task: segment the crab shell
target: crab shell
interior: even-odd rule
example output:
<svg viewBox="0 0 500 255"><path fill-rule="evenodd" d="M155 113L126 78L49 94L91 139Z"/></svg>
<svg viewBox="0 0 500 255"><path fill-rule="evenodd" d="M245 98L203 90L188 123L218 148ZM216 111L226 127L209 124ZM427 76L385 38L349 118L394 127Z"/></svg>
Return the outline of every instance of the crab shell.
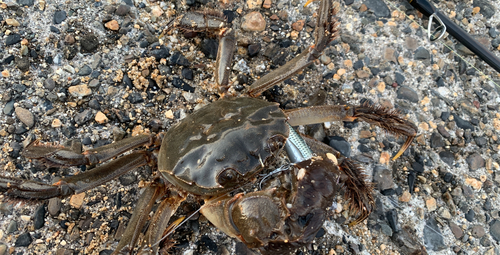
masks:
<svg viewBox="0 0 500 255"><path fill-rule="evenodd" d="M283 147L289 133L289 129L286 123L286 116L276 103L271 103L257 98L240 97L242 98L225 98L212 103L196 111L188 116L166 133L158 157L158 167L164 178L175 185L193 194L205 196L215 195L238 187L247 182L266 165L270 162Z"/></svg>

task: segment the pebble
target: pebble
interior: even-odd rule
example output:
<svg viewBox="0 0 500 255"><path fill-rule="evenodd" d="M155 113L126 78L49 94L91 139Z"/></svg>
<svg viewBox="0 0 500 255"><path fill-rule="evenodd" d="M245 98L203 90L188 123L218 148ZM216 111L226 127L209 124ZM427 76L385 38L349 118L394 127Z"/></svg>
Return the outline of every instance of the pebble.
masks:
<svg viewBox="0 0 500 255"><path fill-rule="evenodd" d="M190 63L185 56L184 56L179 52L177 51L173 53L170 58L170 63L177 65L188 67L190 66Z"/></svg>
<svg viewBox="0 0 500 255"><path fill-rule="evenodd" d="M460 239L462 238L464 233L462 229L456 224L454 222L450 222L449 225L450 229L455 237L455 238Z"/></svg>
<svg viewBox="0 0 500 255"><path fill-rule="evenodd" d="M375 166L373 173L374 177L373 178L373 182L376 183L377 187L380 191L392 188L394 187L394 184L392 176L392 172L388 169L384 167L380 166Z"/></svg>
<svg viewBox="0 0 500 255"><path fill-rule="evenodd" d="M33 127L35 123L35 119L34 116L31 111L28 110L20 107L16 107L15 110L16 115L19 120L29 128L31 128Z"/></svg>
<svg viewBox="0 0 500 255"><path fill-rule="evenodd" d="M409 202L411 199L411 193L405 190L404 192L403 190L403 194L399 197L399 201L404 202Z"/></svg>
<svg viewBox="0 0 500 255"><path fill-rule="evenodd" d="M15 243L15 247L25 247L29 246L32 242L32 238L30 234L28 233L24 233L20 235L19 235Z"/></svg>
<svg viewBox="0 0 500 255"><path fill-rule="evenodd" d="M96 51L99 45L99 41L95 35L90 33L85 35L84 35L80 41L81 49L82 52L85 53L90 53Z"/></svg>
<svg viewBox="0 0 500 255"><path fill-rule="evenodd" d="M46 215L45 205L43 204L36 209L34 214L33 217L33 224L35 229L39 229L43 227L45 223L45 213Z"/></svg>
<svg viewBox="0 0 500 255"><path fill-rule="evenodd" d="M144 98L143 100L141 93L133 92L134 93L130 93L127 99L128 99L131 104L135 104L142 103L144 102Z"/></svg>
<svg viewBox="0 0 500 255"><path fill-rule="evenodd" d="M255 11L249 13L242 17L242 22L241 27L244 31L251 32L259 32L264 30L266 26L266 22L264 18L260 12Z"/></svg>
<svg viewBox="0 0 500 255"><path fill-rule="evenodd" d="M305 24L305 20L299 20L293 23L292 24L292 29L296 31L302 31L302 28L303 30Z"/></svg>
<svg viewBox="0 0 500 255"><path fill-rule="evenodd" d="M81 125L87 122L92 119L92 111L89 109L87 109L75 115L74 119L76 123L76 124Z"/></svg>
<svg viewBox="0 0 500 255"><path fill-rule="evenodd" d="M443 236L441 230L438 225L436 220L432 217L430 217L426 222L426 224L423 231L423 235L426 248L430 251L439 251L444 249L447 247L444 242Z"/></svg>
<svg viewBox="0 0 500 255"><path fill-rule="evenodd" d="M435 211L437 208L437 206L436 199L435 199L432 197L431 197L426 200L426 206L429 212Z"/></svg>
<svg viewBox="0 0 500 255"><path fill-rule="evenodd" d="M95 119L96 122L100 124L104 124L108 122L108 119L105 114L100 111L99 110L96 114Z"/></svg>
<svg viewBox="0 0 500 255"><path fill-rule="evenodd" d="M430 59L430 55L429 51L425 48L424 47L420 47L415 50L414 57L415 60L423 60Z"/></svg>
<svg viewBox="0 0 500 255"><path fill-rule="evenodd" d="M338 136L331 136L327 138L329 139L329 145L333 148L338 151L344 156L348 158L350 157L351 153L351 148L350 143L345 140L345 138Z"/></svg>
<svg viewBox="0 0 500 255"><path fill-rule="evenodd" d="M60 24L67 18L66 13L66 12L62 10L60 11L56 11L54 14L53 19L53 23L56 24Z"/></svg>
<svg viewBox="0 0 500 255"><path fill-rule="evenodd" d="M475 218L475 214L474 210L470 209L469 209L465 215L465 219L466 217L467 221L472 222L474 222Z"/></svg>
<svg viewBox="0 0 500 255"><path fill-rule="evenodd" d="M440 148L445 146L445 143L441 135L435 132L431 135L431 137L429 142L432 149L433 148Z"/></svg>
<svg viewBox="0 0 500 255"><path fill-rule="evenodd" d="M126 5L122 5L124 4L120 5L116 8L115 14L119 16L124 16L128 14L130 10L130 6Z"/></svg>
<svg viewBox="0 0 500 255"><path fill-rule="evenodd" d="M496 241L500 242L500 222L499 220L495 220L490 223L490 234Z"/></svg>
<svg viewBox="0 0 500 255"><path fill-rule="evenodd" d="M62 125L62 124L61 120L60 120L56 118L57 119L53 119L53 121L51 123L51 127L56 128L61 127Z"/></svg>
<svg viewBox="0 0 500 255"><path fill-rule="evenodd" d="M172 81L172 85L177 88L181 89L188 92L194 93L195 90L196 89L185 82L181 79L177 77L174 77Z"/></svg>
<svg viewBox="0 0 500 255"><path fill-rule="evenodd" d="M90 66L86 65L85 65L79 69L77 74L80 76L86 76L92 73L92 70Z"/></svg>
<svg viewBox="0 0 500 255"><path fill-rule="evenodd" d="M474 152L476 153L473 153L467 157L466 162L467 162L469 166L469 170L474 171L475 171L485 166L485 161L482 156L478 153Z"/></svg>
<svg viewBox="0 0 500 255"><path fill-rule="evenodd" d="M253 57L257 56L261 49L261 44L259 43L256 43L248 45L247 49L247 53L249 57Z"/></svg>
<svg viewBox="0 0 500 255"><path fill-rule="evenodd" d="M457 126L465 130L467 129L474 130L474 127L470 122L463 119L456 114L454 113L452 114L455 122Z"/></svg>
<svg viewBox="0 0 500 255"><path fill-rule="evenodd" d="M16 26L14 27L20 26L20 24L17 20L13 19L5 19L6 24L12 26Z"/></svg>
<svg viewBox="0 0 500 255"><path fill-rule="evenodd" d="M17 227L18 229L18 224L15 220L11 220L9 223L8 228L7 226L6 233L7 235L13 233L18 230Z"/></svg>
<svg viewBox="0 0 500 255"><path fill-rule="evenodd" d="M105 23L105 27L109 29L114 31L118 31L120 27L117 21L116 20L113 20L109 21Z"/></svg>
<svg viewBox="0 0 500 255"><path fill-rule="evenodd" d="M362 2L369 8L377 17L390 17L390 10L386 4L383 0L366 0Z"/></svg>
<svg viewBox="0 0 500 255"><path fill-rule="evenodd" d="M439 155L441 159L441 160L450 166L453 166L455 159L454 154L449 151L441 151L440 153L439 151Z"/></svg>
<svg viewBox="0 0 500 255"><path fill-rule="evenodd" d="M478 7L480 8L480 12L486 19L490 19L497 11L496 8L487 1L485 0L475 0L473 1L473 5L474 7Z"/></svg>
<svg viewBox="0 0 500 255"><path fill-rule="evenodd" d="M18 34L11 34L7 36L5 40L5 45L7 46L19 43L21 40L21 36Z"/></svg>
<svg viewBox="0 0 500 255"><path fill-rule="evenodd" d="M82 85L71 86L68 88L68 92L74 97L82 97L87 96L92 94L92 90L90 88L89 89L87 84L80 84Z"/></svg>
<svg viewBox="0 0 500 255"><path fill-rule="evenodd" d="M472 227L472 231L471 231L473 236L477 238L482 238L486 233L484 227L479 225L476 225Z"/></svg>
<svg viewBox="0 0 500 255"><path fill-rule="evenodd" d="M397 92L397 98L400 99L404 99L409 101L413 103L417 103L419 102L419 98L417 92L413 89L409 87L405 86L400 86Z"/></svg>
<svg viewBox="0 0 500 255"><path fill-rule="evenodd" d="M61 199L57 197L49 199L47 207L49 214L54 217L55 215L56 217L59 213L61 208Z"/></svg>
<svg viewBox="0 0 500 255"><path fill-rule="evenodd" d="M77 209L80 209L82 207L84 200L85 196L85 192L83 192L78 194L72 195L69 202L71 206Z"/></svg>
<svg viewBox="0 0 500 255"><path fill-rule="evenodd" d="M263 1L264 0L247 0L246 2L249 9L260 9L261 5L262 7Z"/></svg>

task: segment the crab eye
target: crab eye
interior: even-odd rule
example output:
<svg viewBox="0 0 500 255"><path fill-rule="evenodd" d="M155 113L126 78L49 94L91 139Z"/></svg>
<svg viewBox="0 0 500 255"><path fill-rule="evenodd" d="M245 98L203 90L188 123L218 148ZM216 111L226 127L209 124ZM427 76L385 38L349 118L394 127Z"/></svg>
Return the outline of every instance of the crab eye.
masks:
<svg viewBox="0 0 500 255"><path fill-rule="evenodd" d="M226 188L229 187L235 186L235 185L239 184L239 180L240 180L242 176L235 170L231 168L226 168L219 174L217 178L217 182L222 186Z"/></svg>

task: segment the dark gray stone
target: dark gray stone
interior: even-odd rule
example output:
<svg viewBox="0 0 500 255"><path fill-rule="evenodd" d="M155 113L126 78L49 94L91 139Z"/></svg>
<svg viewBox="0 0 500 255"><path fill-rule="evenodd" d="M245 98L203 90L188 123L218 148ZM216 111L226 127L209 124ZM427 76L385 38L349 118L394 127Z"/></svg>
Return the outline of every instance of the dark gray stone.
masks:
<svg viewBox="0 0 500 255"><path fill-rule="evenodd" d="M92 119L93 115L91 110L87 109L77 114L74 119L77 124L80 125L81 125L87 122L91 119Z"/></svg>
<svg viewBox="0 0 500 255"><path fill-rule="evenodd" d="M377 17L390 17L390 10L384 1L380 0L365 0L364 3Z"/></svg>
<svg viewBox="0 0 500 255"><path fill-rule="evenodd" d="M21 36L18 34L11 34L7 36L5 41L5 45L7 46L19 43L21 40Z"/></svg>
<svg viewBox="0 0 500 255"><path fill-rule="evenodd" d="M31 235L27 232L18 236L17 240L15 242L15 247L25 247L29 246L30 243L31 245L32 240Z"/></svg>
<svg viewBox="0 0 500 255"><path fill-rule="evenodd" d="M79 69L77 74L80 76L86 76L90 74L91 74L92 70L90 66L86 65L85 65Z"/></svg>
<svg viewBox="0 0 500 255"><path fill-rule="evenodd" d="M120 16L124 16L128 14L131 8L130 6L126 5L121 5L116 9L115 14Z"/></svg>
<svg viewBox="0 0 500 255"><path fill-rule="evenodd" d="M447 248L447 247L444 242L443 236L439 227L436 220L435 219L431 217L426 222L426 224L423 231L423 236L425 245L427 249L427 250L434 251L439 251L444 249Z"/></svg>
<svg viewBox="0 0 500 255"><path fill-rule="evenodd" d="M430 55L429 51L425 48L424 47L420 47L415 51L414 58L416 60L423 60L430 59Z"/></svg>
<svg viewBox="0 0 500 255"><path fill-rule="evenodd" d="M83 36L80 42L81 46L81 52L84 53L89 53L93 52L98 49L99 43L99 42L97 38L94 34L87 34Z"/></svg>
<svg viewBox="0 0 500 255"><path fill-rule="evenodd" d="M338 136L330 136L329 139L329 145L333 148L338 151L344 156L349 158L351 154L351 150L350 143L345 140L345 138Z"/></svg>
<svg viewBox="0 0 500 255"><path fill-rule="evenodd" d="M494 220L490 225L490 234L495 240L500 242L500 221L498 220Z"/></svg>
<svg viewBox="0 0 500 255"><path fill-rule="evenodd" d="M57 11L54 13L53 22L55 24L59 24L63 22L67 17L66 12L63 10L59 11Z"/></svg>
<svg viewBox="0 0 500 255"><path fill-rule="evenodd" d="M413 103L418 103L419 99L417 92L411 88L406 86L400 86L400 87L397 92L397 98L400 99L404 99L409 101Z"/></svg>
<svg viewBox="0 0 500 255"><path fill-rule="evenodd" d="M33 217L33 221L34 227L35 229L39 229L43 227L45 222L45 215L46 213L45 206L46 205L42 204L35 210Z"/></svg>

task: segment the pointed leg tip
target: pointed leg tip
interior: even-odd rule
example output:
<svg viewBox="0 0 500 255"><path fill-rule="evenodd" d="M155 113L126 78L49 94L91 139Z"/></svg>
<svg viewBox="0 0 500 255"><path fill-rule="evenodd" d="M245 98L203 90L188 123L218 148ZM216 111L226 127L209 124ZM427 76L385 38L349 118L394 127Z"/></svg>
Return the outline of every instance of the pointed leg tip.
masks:
<svg viewBox="0 0 500 255"><path fill-rule="evenodd" d="M416 136L409 136L406 141L398 152L392 159L393 161L400 157L410 146L412 142L415 137Z"/></svg>
<svg viewBox="0 0 500 255"><path fill-rule="evenodd" d="M304 7L306 7L310 4L316 0L308 0L304 5Z"/></svg>

